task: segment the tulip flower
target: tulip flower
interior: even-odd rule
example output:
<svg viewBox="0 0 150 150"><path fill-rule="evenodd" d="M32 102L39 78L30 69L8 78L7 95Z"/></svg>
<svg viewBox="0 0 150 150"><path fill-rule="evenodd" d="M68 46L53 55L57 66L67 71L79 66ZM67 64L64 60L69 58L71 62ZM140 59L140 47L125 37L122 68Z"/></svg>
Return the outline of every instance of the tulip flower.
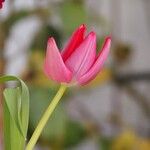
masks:
<svg viewBox="0 0 150 150"><path fill-rule="evenodd" d="M0 0L0 10L3 6L3 2L6 0Z"/></svg>
<svg viewBox="0 0 150 150"><path fill-rule="evenodd" d="M47 47L46 57L44 67L45 74L51 79L60 83L63 83L72 84L76 83L80 85L84 85L86 84L96 77L96 75L100 72L107 57L109 53L111 42L111 38L109 37L106 38L103 46L102 49L98 55L96 55L96 35L94 32L90 32L87 36L84 37L84 36L86 29L85 25L81 25L73 34L69 40L69 41L64 49L60 52L53 37L49 38L48 42Z"/></svg>
<svg viewBox="0 0 150 150"><path fill-rule="evenodd" d="M69 41L63 50L60 52L53 37L49 38L47 46L46 59L45 57L44 70L45 74L51 79L59 83L61 83L60 87L58 91L46 110L38 124L26 147L26 150L32 150L36 143L38 139L48 120L52 114L59 102L64 93L69 85L69 86L73 84L85 85L86 84L96 77L96 75L100 72L107 57L109 53L111 42L110 36L106 38L103 46L102 49L98 55L96 53L96 35L94 32L90 32L87 36L84 36L86 29L85 25L81 25L73 34L69 40Z"/></svg>

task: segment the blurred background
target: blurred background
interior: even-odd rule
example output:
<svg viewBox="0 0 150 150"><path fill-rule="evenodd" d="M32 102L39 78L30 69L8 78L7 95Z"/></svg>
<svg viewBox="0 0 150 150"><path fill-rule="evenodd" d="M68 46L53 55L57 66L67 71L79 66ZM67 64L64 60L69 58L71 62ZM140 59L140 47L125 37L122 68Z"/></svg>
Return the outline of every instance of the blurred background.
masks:
<svg viewBox="0 0 150 150"><path fill-rule="evenodd" d="M30 138L37 123L43 112L58 89L58 85L47 79L43 72L43 64L46 48L47 39L51 36L55 38L61 50L64 45L75 28L77 28L80 24L85 23L89 31L94 30L97 34L97 50L100 50L104 37L111 34L113 43L109 57L102 72L97 77L97 78L88 85L83 87L73 87L68 90L48 123L41 136L35 149L38 150L150 150L150 0L57 0L5 0L4 7L0 11L0 75L9 74L19 76L26 82L30 90L30 121L28 138ZM0 86L0 91L0 137L2 142L2 100L2 91L4 87ZM1 141L1 149L3 149Z"/></svg>

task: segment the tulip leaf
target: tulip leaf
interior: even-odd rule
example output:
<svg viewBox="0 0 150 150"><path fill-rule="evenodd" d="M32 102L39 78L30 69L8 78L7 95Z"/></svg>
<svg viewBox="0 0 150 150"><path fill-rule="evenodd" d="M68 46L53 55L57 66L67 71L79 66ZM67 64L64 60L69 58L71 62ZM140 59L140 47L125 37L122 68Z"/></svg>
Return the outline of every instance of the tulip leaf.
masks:
<svg viewBox="0 0 150 150"><path fill-rule="evenodd" d="M17 81L18 85L17 87L13 88L6 88L4 91L4 134L5 150L20 150L24 149L25 142L27 133L29 116L29 92L27 87L24 82L20 79L16 77L12 76L2 76L4 77L0 77L0 83L10 81Z"/></svg>
<svg viewBox="0 0 150 150"><path fill-rule="evenodd" d="M9 110L5 101L4 102L4 144L5 150L23 150L24 148L25 143L25 139L22 135L18 129L14 120L13 118L12 120L11 114L10 116Z"/></svg>

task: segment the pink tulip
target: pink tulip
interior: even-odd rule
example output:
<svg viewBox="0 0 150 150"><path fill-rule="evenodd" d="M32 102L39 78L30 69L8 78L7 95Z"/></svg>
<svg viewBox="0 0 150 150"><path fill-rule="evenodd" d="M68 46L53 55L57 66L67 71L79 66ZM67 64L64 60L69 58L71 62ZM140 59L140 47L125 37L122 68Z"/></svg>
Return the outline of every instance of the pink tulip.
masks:
<svg viewBox="0 0 150 150"><path fill-rule="evenodd" d="M96 55L96 35L94 32L90 32L85 38L84 35L86 29L85 25L81 25L73 34L65 48L63 49L61 53L60 52L55 42L54 38L50 37L48 41L47 48L46 57L44 65L44 71L47 76L51 79L60 83L74 84L75 83L82 85L86 84L96 77L96 76L102 69L104 63L109 53L111 42L111 38L107 37L103 46L102 49L98 55Z"/></svg>

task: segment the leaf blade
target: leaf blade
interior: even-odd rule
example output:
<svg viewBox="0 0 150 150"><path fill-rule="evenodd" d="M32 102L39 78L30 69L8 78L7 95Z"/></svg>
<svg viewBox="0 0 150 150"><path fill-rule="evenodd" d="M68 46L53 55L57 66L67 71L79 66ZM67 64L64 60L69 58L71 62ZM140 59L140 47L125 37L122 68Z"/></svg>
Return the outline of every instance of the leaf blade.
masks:
<svg viewBox="0 0 150 150"><path fill-rule="evenodd" d="M5 99L4 106L4 124L5 122L4 131L4 142L6 146L6 150L22 150L24 147L27 133L29 120L29 92L28 88L24 82L20 79L14 76L3 76L1 77L0 78L0 83L6 82L9 81L17 81L18 85L16 88L9 88L5 89L4 94L4 101Z"/></svg>

